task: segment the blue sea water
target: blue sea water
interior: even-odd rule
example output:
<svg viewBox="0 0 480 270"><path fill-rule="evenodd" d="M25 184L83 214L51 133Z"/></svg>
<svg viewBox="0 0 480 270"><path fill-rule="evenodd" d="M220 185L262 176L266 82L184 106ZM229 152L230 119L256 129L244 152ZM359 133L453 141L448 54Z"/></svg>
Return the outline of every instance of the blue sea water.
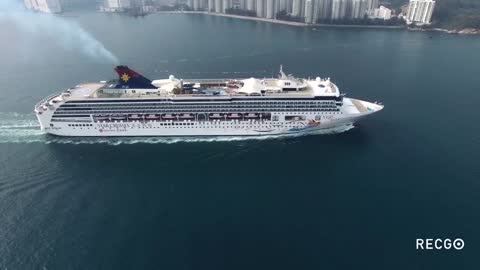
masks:
<svg viewBox="0 0 480 270"><path fill-rule="evenodd" d="M384 110L349 129L321 135L254 139L228 138L89 138L58 138L41 133L32 112L34 104L48 94L84 82L113 78L113 63L67 49L55 36L26 32L8 21L0 21L0 168L0 269L11 269L478 269L479 232L480 148L478 117L480 75L480 38L382 29L350 29L320 28L316 30L201 15L153 15L137 19L121 15L86 12L73 14L63 19L79 24L126 64L152 79L167 78L171 73L180 78L233 77L272 77L282 63L288 73L304 77L330 77L348 96L386 104ZM461 238L466 242L463 250L415 250L416 238Z"/></svg>

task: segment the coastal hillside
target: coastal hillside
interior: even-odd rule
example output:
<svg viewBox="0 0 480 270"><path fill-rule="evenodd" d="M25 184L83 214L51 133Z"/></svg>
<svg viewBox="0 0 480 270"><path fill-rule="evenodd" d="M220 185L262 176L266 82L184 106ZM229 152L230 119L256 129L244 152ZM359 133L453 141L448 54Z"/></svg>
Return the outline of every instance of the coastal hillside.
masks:
<svg viewBox="0 0 480 270"><path fill-rule="evenodd" d="M480 0L436 0L436 6L434 11L432 21L433 19L432 27L444 28L450 30L457 29L473 28L480 29ZM384 3L388 2L392 8L399 10L403 6L408 5L409 0L389 0Z"/></svg>
<svg viewBox="0 0 480 270"><path fill-rule="evenodd" d="M480 29L480 0L437 0L435 10L433 16L434 26L437 27L449 29L458 29L473 28Z"/></svg>

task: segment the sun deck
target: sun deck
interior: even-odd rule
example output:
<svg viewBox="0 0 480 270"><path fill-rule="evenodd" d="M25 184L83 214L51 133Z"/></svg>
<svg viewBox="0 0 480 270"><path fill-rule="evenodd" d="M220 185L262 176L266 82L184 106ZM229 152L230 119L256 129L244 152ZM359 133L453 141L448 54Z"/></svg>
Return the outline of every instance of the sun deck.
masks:
<svg viewBox="0 0 480 270"><path fill-rule="evenodd" d="M67 91L68 95L64 95L62 99L69 100L102 99L117 99L121 98L130 99L145 99L166 98L175 98L190 99L206 98L211 99L212 97L216 99L239 97L274 97L285 98L289 97L298 98L311 98L315 94L310 86L300 91L276 92L267 92L257 95L247 95L243 93L239 93L235 91L236 89L226 87L220 88L204 88L209 91L218 90L218 93L211 93L207 94L203 93L182 93L176 94L159 90L161 89L150 89L147 91L144 89L128 89L128 93L127 91L122 92L122 89L114 89L119 91L113 92L104 90L112 90L106 84L98 83L90 83L79 85ZM196 81L190 80L189 82L194 82Z"/></svg>

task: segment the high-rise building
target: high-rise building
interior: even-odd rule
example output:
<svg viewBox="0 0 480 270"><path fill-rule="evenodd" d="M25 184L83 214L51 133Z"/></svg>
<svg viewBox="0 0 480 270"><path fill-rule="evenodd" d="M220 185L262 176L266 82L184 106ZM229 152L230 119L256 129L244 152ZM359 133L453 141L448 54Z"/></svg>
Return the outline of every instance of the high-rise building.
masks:
<svg viewBox="0 0 480 270"><path fill-rule="evenodd" d="M265 15L265 0L257 0L256 3L257 1L256 5L256 9L257 17L264 17Z"/></svg>
<svg viewBox="0 0 480 270"><path fill-rule="evenodd" d="M430 24L433 12L435 5L436 2L432 0L410 0L406 18L406 22L409 24L413 23L420 24Z"/></svg>
<svg viewBox="0 0 480 270"><path fill-rule="evenodd" d="M247 10L251 10L254 11L256 10L256 1L254 0L247 0Z"/></svg>
<svg viewBox="0 0 480 270"><path fill-rule="evenodd" d="M204 0L193 0L193 9L196 11L203 9L204 9Z"/></svg>
<svg viewBox="0 0 480 270"><path fill-rule="evenodd" d="M304 14L305 23L311 24L314 22L313 17L314 9L312 8L314 8L313 4L314 6L313 0L306 0L305 3L305 9Z"/></svg>
<svg viewBox="0 0 480 270"><path fill-rule="evenodd" d="M380 19L387 20L391 19L392 10L385 7L386 6L381 6L378 8L373 10L373 11L369 17L372 19Z"/></svg>
<svg viewBox="0 0 480 270"><path fill-rule="evenodd" d="M104 7L109 10L114 11L123 10L121 9L129 8L131 5L131 1L129 0L104 0Z"/></svg>
<svg viewBox="0 0 480 270"><path fill-rule="evenodd" d="M368 0L361 0L360 6L360 10L361 18L363 18L368 14L367 10L368 12Z"/></svg>
<svg viewBox="0 0 480 270"><path fill-rule="evenodd" d="M373 10L377 8L378 8L379 4L379 0L367 0L366 3L366 10L368 11Z"/></svg>
<svg viewBox="0 0 480 270"><path fill-rule="evenodd" d="M276 15L279 14L277 13L281 11L280 6L280 4L281 0L274 0L274 18L276 18Z"/></svg>
<svg viewBox="0 0 480 270"><path fill-rule="evenodd" d="M279 0L277 4L278 4L278 10L281 11L287 10L287 0Z"/></svg>
<svg viewBox="0 0 480 270"><path fill-rule="evenodd" d="M266 18L273 19L275 16L275 1L273 0L266 0Z"/></svg>
<svg viewBox="0 0 480 270"><path fill-rule="evenodd" d="M226 10L230 8L232 8L233 5L232 0L223 0L222 11L224 13L226 13Z"/></svg>
<svg viewBox="0 0 480 270"><path fill-rule="evenodd" d="M62 6L60 0L24 0L25 7L28 9L34 10L47 13L59 13L63 11Z"/></svg>
<svg viewBox="0 0 480 270"><path fill-rule="evenodd" d="M350 18L363 18L364 14L362 14L362 0L351 0L351 11L349 15Z"/></svg>
<svg viewBox="0 0 480 270"><path fill-rule="evenodd" d="M320 13L318 12L320 12L319 8L320 2L319 0L314 0L313 3L313 10L312 23L316 23L319 18Z"/></svg>
<svg viewBox="0 0 480 270"><path fill-rule="evenodd" d="M215 11L215 0L208 0L208 3L207 8L209 12Z"/></svg>
<svg viewBox="0 0 480 270"><path fill-rule="evenodd" d="M333 0L332 3L332 11L331 18L334 19L340 19L345 18L347 12L348 0Z"/></svg>
<svg viewBox="0 0 480 270"><path fill-rule="evenodd" d="M317 0L317 6L318 14L318 18L325 19L330 19L332 14L332 0Z"/></svg>
<svg viewBox="0 0 480 270"><path fill-rule="evenodd" d="M215 0L215 12L217 13L221 13L223 10L222 6L223 0Z"/></svg>
<svg viewBox="0 0 480 270"><path fill-rule="evenodd" d="M292 14L293 8L293 0L287 0L286 3L286 10L288 14Z"/></svg>
<svg viewBox="0 0 480 270"><path fill-rule="evenodd" d="M292 10L291 14L296 17L303 17L304 9L303 1L301 0L293 0L292 6Z"/></svg>
<svg viewBox="0 0 480 270"><path fill-rule="evenodd" d="M247 0L240 0L239 3L239 8L243 10L247 9Z"/></svg>
<svg viewBox="0 0 480 270"><path fill-rule="evenodd" d="M341 18L346 18L351 12L351 0L344 0L342 1L341 10Z"/></svg>

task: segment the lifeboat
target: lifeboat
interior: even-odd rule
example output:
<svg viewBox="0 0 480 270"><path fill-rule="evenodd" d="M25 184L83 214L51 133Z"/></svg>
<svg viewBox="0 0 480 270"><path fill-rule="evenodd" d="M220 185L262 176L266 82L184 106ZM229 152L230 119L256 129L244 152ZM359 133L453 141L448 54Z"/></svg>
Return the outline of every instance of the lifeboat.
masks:
<svg viewBox="0 0 480 270"><path fill-rule="evenodd" d="M110 116L108 115L97 115L99 116L95 116L95 119L98 121L110 121Z"/></svg>
<svg viewBox="0 0 480 270"><path fill-rule="evenodd" d="M136 114L132 114L128 116L128 119L134 121L139 121L143 120L143 115Z"/></svg>
<svg viewBox="0 0 480 270"><path fill-rule="evenodd" d="M240 119L244 116L242 114L236 113L229 113L227 116L228 119Z"/></svg>
<svg viewBox="0 0 480 270"><path fill-rule="evenodd" d="M241 84L237 81L230 81L226 83L227 88L233 88L237 89L241 87Z"/></svg>
<svg viewBox="0 0 480 270"><path fill-rule="evenodd" d="M222 119L224 118L223 114L219 113L211 113L210 115L209 113L209 118L212 119Z"/></svg>
<svg viewBox="0 0 480 270"><path fill-rule="evenodd" d="M182 114L178 117L181 119L193 119L195 118L193 114Z"/></svg>
<svg viewBox="0 0 480 270"><path fill-rule="evenodd" d="M182 85L183 90L193 90L195 83L186 82L185 81Z"/></svg>
<svg viewBox="0 0 480 270"><path fill-rule="evenodd" d="M247 119L256 119L260 118L260 115L257 113L248 113L243 116Z"/></svg>
<svg viewBox="0 0 480 270"><path fill-rule="evenodd" d="M262 119L266 120L270 120L271 118L271 113L263 113L262 115Z"/></svg>
<svg viewBox="0 0 480 270"><path fill-rule="evenodd" d="M164 120L175 120L177 119L175 114L164 114L160 117Z"/></svg>
<svg viewBox="0 0 480 270"><path fill-rule="evenodd" d="M150 115L146 115L145 118L147 120L158 120L160 119L160 115L154 114L148 114Z"/></svg>
<svg viewBox="0 0 480 270"><path fill-rule="evenodd" d="M111 118L112 120L119 121L127 120L127 116L123 115L112 115Z"/></svg>

